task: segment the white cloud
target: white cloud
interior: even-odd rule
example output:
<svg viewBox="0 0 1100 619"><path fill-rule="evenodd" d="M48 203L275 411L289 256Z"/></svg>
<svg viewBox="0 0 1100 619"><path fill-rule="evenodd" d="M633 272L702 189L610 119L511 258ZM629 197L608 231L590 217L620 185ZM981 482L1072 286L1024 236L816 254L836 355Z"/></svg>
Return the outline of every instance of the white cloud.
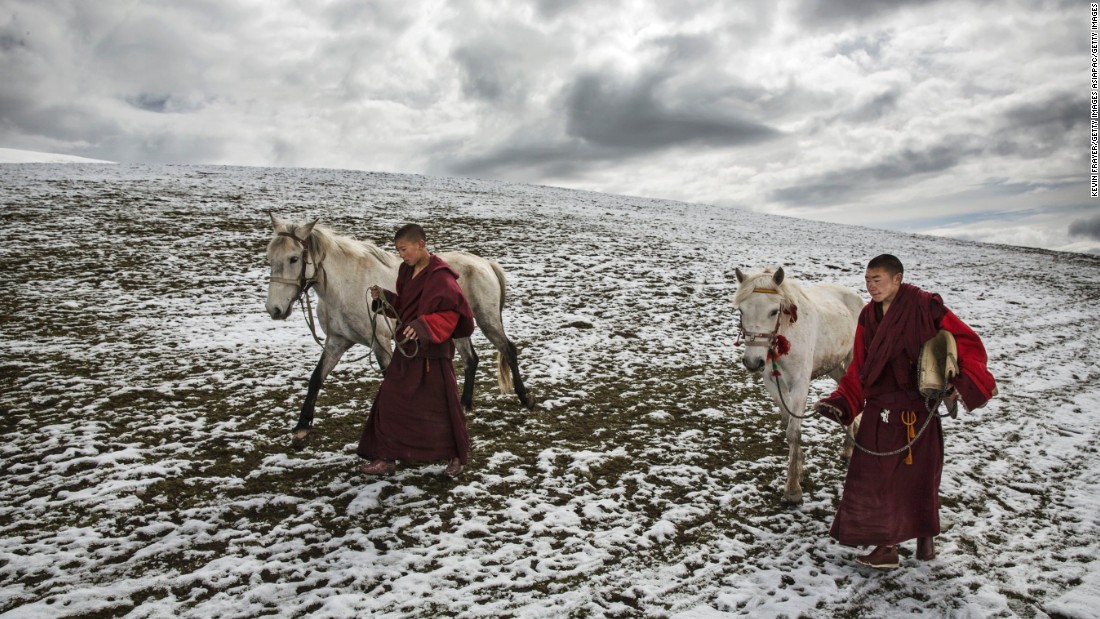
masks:
<svg viewBox="0 0 1100 619"><path fill-rule="evenodd" d="M922 219L996 211L1005 186L1050 187L1085 181L1087 91L1081 28L1086 16L1080 6L1026 3L998 6L918 0L887 4L801 0L748 3L538 0L532 2L412 0L400 3L259 1L103 3L12 0L0 14L0 67L6 82L0 97L0 146L70 153L109 160L327 167L484 176L728 205L806 217L918 230ZM951 227L1002 238L1033 239L974 225L969 219ZM1011 209L1055 208L1073 203L1031 202L1013 193ZM1061 243L1060 237L1036 237L1028 243Z"/></svg>

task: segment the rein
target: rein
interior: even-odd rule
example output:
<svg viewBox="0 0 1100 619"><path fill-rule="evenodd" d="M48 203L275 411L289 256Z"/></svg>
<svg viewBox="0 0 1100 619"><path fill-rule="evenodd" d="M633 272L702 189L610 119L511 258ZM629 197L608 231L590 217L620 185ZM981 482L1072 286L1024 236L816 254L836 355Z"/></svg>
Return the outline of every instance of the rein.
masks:
<svg viewBox="0 0 1100 619"><path fill-rule="evenodd" d="M936 399L934 406L929 406L929 400L925 400L925 406L929 414L921 428L914 434L913 430L916 422L916 413L912 411L901 411L900 415L902 422L908 429L907 442L903 447L887 452L878 452L865 448L859 444L850 425L844 427L854 446L865 453L875 456L884 457L894 456L906 451L910 452L905 464L912 464L912 457L911 448L927 429L934 418L947 416L937 412L946 395L947 390ZM836 419L840 419L840 412L828 404L823 405L829 408L833 408ZM907 417L906 413L910 413L912 417Z"/></svg>
<svg viewBox="0 0 1100 619"><path fill-rule="evenodd" d="M404 357L409 358L415 357L419 351L419 340L411 340L407 338L403 340L398 340L397 334L403 325L399 322L396 325L390 326L391 338L394 343L395 349L401 353ZM374 311L373 306L368 314L372 330L372 336L377 342L378 327L377 329L378 314L393 314L396 318L398 314L396 310L386 299L384 294L380 294L377 300L380 305L380 311ZM403 346L410 341L413 341L414 347L411 353L406 352ZM389 320L383 321L389 326Z"/></svg>
<svg viewBox="0 0 1100 619"><path fill-rule="evenodd" d="M297 290L290 305L297 301L302 310L308 327L314 340L323 348L324 344L318 336L311 303L308 291L317 284L318 280L324 275L323 266L325 255L321 254L319 259L312 263L314 267L312 277L307 277L306 271L310 264L311 250L309 240L303 240L288 232L278 232L277 235L289 238L302 248L302 267L297 279L284 278L271 276L269 282L296 286Z"/></svg>
<svg viewBox="0 0 1100 619"><path fill-rule="evenodd" d="M308 240L303 240L288 232L278 232L277 235L287 237L291 239L302 248L302 268L297 279L284 278L271 276L268 282L297 286L297 291L291 305L296 301L300 303L306 292L315 285L323 275L323 263L326 256L322 253L319 260L314 263L313 277L307 277L306 272L309 265L311 252Z"/></svg>
<svg viewBox="0 0 1100 619"><path fill-rule="evenodd" d="M302 268L297 279L269 276L269 282L296 286L297 290L291 304L298 303L314 341L324 350L324 343L318 335L311 300L308 293L324 275L323 265L325 254L321 253L320 258L314 262L310 263L311 251L309 240L303 240L288 232L277 232L277 236L283 236L291 239L302 248ZM410 340L398 340L397 333L401 325L390 327L391 337L397 350L407 358L415 357L419 350L419 341L413 340L415 346L410 354L403 348ZM373 340L377 342L377 312L369 310L368 315L370 320ZM396 310L382 295L378 299L381 303L381 313L389 312L397 316ZM373 354L369 352L347 363L354 363L373 355ZM314 265L312 278L307 276L306 272L310 264ZM379 363L379 371L383 371Z"/></svg>
<svg viewBox="0 0 1100 619"><path fill-rule="evenodd" d="M780 306L780 311L777 315L775 327L768 333L748 332L744 330L743 321L739 318L739 329L737 338L734 345L739 347L742 343L747 347L768 347L767 358L772 367L771 375L775 380L781 406L789 416L799 419L806 419L811 414L799 415L792 412L787 404L783 395L786 385L778 366L778 359L790 352L790 341L779 333L782 319L785 314L789 316L789 325L797 322L797 306L783 297ZM753 289L753 293L781 295L779 289L758 287Z"/></svg>

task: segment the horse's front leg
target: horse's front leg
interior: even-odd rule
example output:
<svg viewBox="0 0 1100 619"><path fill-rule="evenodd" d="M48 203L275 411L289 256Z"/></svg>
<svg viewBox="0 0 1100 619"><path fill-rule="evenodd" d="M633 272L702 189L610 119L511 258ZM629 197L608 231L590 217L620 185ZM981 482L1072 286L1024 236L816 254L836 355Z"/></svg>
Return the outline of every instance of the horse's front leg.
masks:
<svg viewBox="0 0 1100 619"><path fill-rule="evenodd" d="M803 454L800 442L801 434L801 424L802 420L792 416L784 415L787 419L786 438L788 445L788 459L787 478L783 502L789 504L796 505L802 503L802 490L801 483L803 472Z"/></svg>
<svg viewBox="0 0 1100 619"><path fill-rule="evenodd" d="M782 395L780 405L782 417L786 423L786 438L788 446L788 459L787 480L783 500L787 504L796 505L802 503L802 489L801 484L804 468L804 455L801 445L801 417L805 416L805 406L809 389L809 378L802 380L796 380L792 389L781 383L776 385L776 391Z"/></svg>
<svg viewBox="0 0 1100 619"><path fill-rule="evenodd" d="M292 447L300 448L305 446L313 422L315 403L323 382L339 362L343 355L352 345L351 341L331 334L326 339L324 350L310 379L306 397L297 423L292 432Z"/></svg>

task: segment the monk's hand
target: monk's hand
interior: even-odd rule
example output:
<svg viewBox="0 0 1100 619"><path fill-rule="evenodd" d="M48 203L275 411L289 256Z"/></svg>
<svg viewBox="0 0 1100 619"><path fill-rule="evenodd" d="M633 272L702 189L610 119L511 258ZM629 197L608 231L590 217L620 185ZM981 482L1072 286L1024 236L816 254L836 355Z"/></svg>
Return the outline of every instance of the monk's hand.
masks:
<svg viewBox="0 0 1100 619"><path fill-rule="evenodd" d="M959 393L955 387L951 385L949 390L944 397L944 401L949 403L957 401L959 398Z"/></svg>
<svg viewBox="0 0 1100 619"><path fill-rule="evenodd" d="M415 330L410 326L406 326L402 333L407 340L417 340L418 336Z"/></svg>
<svg viewBox="0 0 1100 619"><path fill-rule="evenodd" d="M839 411L833 406L827 403L823 400L819 400L813 404L812 410L816 413L827 418L840 421Z"/></svg>

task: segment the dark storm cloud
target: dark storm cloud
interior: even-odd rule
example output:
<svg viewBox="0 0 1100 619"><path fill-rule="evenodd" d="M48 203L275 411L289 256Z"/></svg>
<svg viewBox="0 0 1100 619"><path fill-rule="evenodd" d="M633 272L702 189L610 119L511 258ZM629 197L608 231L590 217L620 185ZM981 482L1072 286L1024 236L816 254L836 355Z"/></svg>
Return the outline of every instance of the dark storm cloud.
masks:
<svg viewBox="0 0 1100 619"><path fill-rule="evenodd" d="M452 162L437 164L441 172L471 176L494 175L502 175L506 177L512 172L536 169L544 176L561 178L581 175L585 169L604 160L613 159L615 155L591 147L577 141L564 141L556 143L536 144L511 144L498 149L485 156L466 158Z"/></svg>
<svg viewBox="0 0 1100 619"><path fill-rule="evenodd" d="M452 58L459 67L463 93L467 96L496 106L521 107L527 99L530 82L537 79L540 69L552 53L540 34L527 28L513 24L496 28L492 33L457 46L451 54Z"/></svg>
<svg viewBox="0 0 1100 619"><path fill-rule="evenodd" d="M661 102L656 91L667 78L659 75L644 76L636 81L623 83L597 74L584 74L576 80L567 96L566 105L567 132L591 144L621 150L623 154L653 151L687 143L695 143L710 146L732 146L762 141L778 134L770 127L717 110L672 108Z"/></svg>
<svg viewBox="0 0 1100 619"><path fill-rule="evenodd" d="M870 100L844 115L844 119L857 123L865 123L878 120L892 112L897 108L901 93L895 89L881 93Z"/></svg>
<svg viewBox="0 0 1100 619"><path fill-rule="evenodd" d="M994 120L994 129L984 141L962 133L945 137L925 148L907 148L870 165L837 169L809 179L806 183L776 190L770 196L777 201L792 205L822 205L867 196L891 184L911 177L945 171L978 157L1009 157L1021 159L1045 158L1061 150L1073 137L1082 133L1086 121L1088 105L1084 95L1059 92L1045 97L1019 103L1009 108ZM842 117L855 124L872 121L887 114L897 106L900 94L890 90Z"/></svg>
<svg viewBox="0 0 1100 619"><path fill-rule="evenodd" d="M693 63L706 60L715 50L715 44L708 36L697 34L677 34L655 38L652 43L652 47L663 50L665 62L669 65L674 66L686 63Z"/></svg>
<svg viewBox="0 0 1100 619"><path fill-rule="evenodd" d="M568 12L572 9L583 6L582 0L536 0L535 5L539 14L543 17L552 19L560 16Z"/></svg>
<svg viewBox="0 0 1100 619"><path fill-rule="evenodd" d="M1087 97L1082 93L1058 92L1044 99L1022 103L1010 108L1003 116L1001 126L991 140L991 151L998 155L1023 157L1027 159L1045 157L1065 147L1066 143L1072 143L1077 136L1084 135L1089 106Z"/></svg>
<svg viewBox="0 0 1100 619"><path fill-rule="evenodd" d="M935 3L939 0L803 0L799 7L799 14L803 23L809 26L820 24L827 25L833 25L849 22L862 22L910 6L922 6Z"/></svg>
<svg viewBox="0 0 1100 619"><path fill-rule="evenodd" d="M918 175L940 172L954 167L970 156L980 153L980 149L968 146L966 138L958 136L944 139L941 143L922 149L904 149L885 158L880 162L866 166L843 168L826 173L805 184L784 188L773 192L772 199L781 202L798 205L827 204L866 195L881 188L882 184L901 180Z"/></svg>
<svg viewBox="0 0 1100 619"><path fill-rule="evenodd" d="M1068 230L1070 235L1090 238L1094 240L1100 240L1100 215L1095 215L1089 218L1085 218L1074 220L1070 225Z"/></svg>
<svg viewBox="0 0 1100 619"><path fill-rule="evenodd" d="M519 130L511 139L484 155L462 158L442 166L454 173L484 175L517 170L534 169L547 176L568 177L593 164L617 162L686 145L713 147L737 147L778 137L780 133L764 124L747 119L726 111L719 106L692 107L687 105L671 105L662 101L658 91L668 80L666 75L646 74L632 80L620 80L594 73L586 73L577 77L564 93L563 112L567 137L554 137L542 143L531 144L528 130ZM691 92L676 92L678 102L693 100Z"/></svg>
<svg viewBox="0 0 1100 619"><path fill-rule="evenodd" d="M499 51L491 47L467 45L459 47L452 53L462 72L463 92L468 96L490 102L496 102L503 98L510 87L500 69L501 67Z"/></svg>

